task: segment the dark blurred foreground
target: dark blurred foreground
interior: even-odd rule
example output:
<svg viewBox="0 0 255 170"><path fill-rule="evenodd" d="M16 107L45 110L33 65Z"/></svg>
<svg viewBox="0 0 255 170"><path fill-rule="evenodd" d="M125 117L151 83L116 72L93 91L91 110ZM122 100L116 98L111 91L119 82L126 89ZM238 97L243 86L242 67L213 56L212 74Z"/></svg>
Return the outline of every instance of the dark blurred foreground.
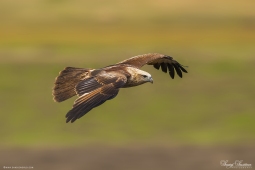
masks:
<svg viewBox="0 0 255 170"><path fill-rule="evenodd" d="M183 169L205 170L226 169L226 167L220 165L220 160L228 160L228 163L233 163L237 160L243 160L243 163L251 164L255 167L255 147L244 146L232 147L227 146L227 147L220 146L216 147L193 147L189 146L183 147L159 147L155 146L137 147L115 147L92 146L87 148L43 149L19 149L1 150L0 154L1 166L2 168L7 167L18 166L31 167L36 170L43 169L43 170L50 169L59 169L63 170L78 169L83 170L87 169L92 170L92 169L99 170L126 170L130 169L135 170L154 170L159 169L161 170L176 169L174 170Z"/></svg>

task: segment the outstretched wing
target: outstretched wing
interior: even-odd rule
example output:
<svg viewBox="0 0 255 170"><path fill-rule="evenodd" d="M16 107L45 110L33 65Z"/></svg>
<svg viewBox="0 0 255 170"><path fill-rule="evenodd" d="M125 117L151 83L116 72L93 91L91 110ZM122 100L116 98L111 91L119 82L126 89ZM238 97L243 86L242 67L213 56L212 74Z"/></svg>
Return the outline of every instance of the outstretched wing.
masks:
<svg viewBox="0 0 255 170"><path fill-rule="evenodd" d="M114 78L113 75L109 76L100 76L93 78L88 79L81 82L76 86L76 91L79 96L79 98L75 100L73 107L66 115L66 122L68 123L69 121L73 122L83 116L92 109L102 104L107 100L113 99L118 93L119 92L119 88L123 86L126 83L127 79L124 75L120 74L115 74Z"/></svg>
<svg viewBox="0 0 255 170"><path fill-rule="evenodd" d="M169 72L169 74L173 80L175 75L175 70L179 77L182 77L182 72L183 72L187 73L187 69L186 71L183 66L171 57L166 55L155 53L148 53L150 54L145 54L136 56L123 61L116 64L126 64L131 65L135 67L140 68L145 65L153 65L155 69L160 69L160 66L163 72L167 73L168 70Z"/></svg>

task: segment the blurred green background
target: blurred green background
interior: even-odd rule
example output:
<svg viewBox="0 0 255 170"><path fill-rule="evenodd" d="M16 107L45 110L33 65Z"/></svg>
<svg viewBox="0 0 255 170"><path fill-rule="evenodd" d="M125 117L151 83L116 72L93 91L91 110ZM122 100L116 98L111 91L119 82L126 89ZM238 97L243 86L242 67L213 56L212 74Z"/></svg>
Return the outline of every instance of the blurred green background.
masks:
<svg viewBox="0 0 255 170"><path fill-rule="evenodd" d="M254 146L255 138L255 89L255 79L253 74L255 70L255 2L251 0L237 1L230 0L220 1L181 0L177 1L171 0L135 0L126 1L120 0L96 1L66 0L12 0L0 0L0 98L1 124L0 133L1 137L0 148L60 148L85 147L93 145L118 147L145 146L152 146L169 147L182 146L215 147L224 145L231 146ZM173 81L168 75L149 66L141 68L152 74L155 83L127 89L122 89L116 98L93 110L73 124L65 124L65 114L72 106L75 97L60 104L53 102L51 92L55 78L62 69L67 66L94 68L98 68L113 64L133 56L151 52L155 52L170 55L182 64L188 66L189 73L184 75L183 79L176 77Z"/></svg>

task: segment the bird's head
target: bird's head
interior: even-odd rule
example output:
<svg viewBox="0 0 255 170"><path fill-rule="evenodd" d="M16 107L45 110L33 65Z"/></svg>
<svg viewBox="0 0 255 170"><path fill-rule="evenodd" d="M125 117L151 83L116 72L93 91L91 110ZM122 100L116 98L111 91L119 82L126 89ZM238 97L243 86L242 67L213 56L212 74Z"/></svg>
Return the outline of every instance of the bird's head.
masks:
<svg viewBox="0 0 255 170"><path fill-rule="evenodd" d="M148 73L144 71L143 71L139 73L140 81L144 83L148 82L153 83L153 81L152 76Z"/></svg>

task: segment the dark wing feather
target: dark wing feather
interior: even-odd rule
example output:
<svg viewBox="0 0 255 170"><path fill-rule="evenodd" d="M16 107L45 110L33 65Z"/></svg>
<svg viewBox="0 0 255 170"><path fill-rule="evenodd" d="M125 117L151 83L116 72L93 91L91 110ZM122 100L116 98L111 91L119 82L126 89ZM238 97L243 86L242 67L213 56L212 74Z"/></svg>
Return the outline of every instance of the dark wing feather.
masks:
<svg viewBox="0 0 255 170"><path fill-rule="evenodd" d="M157 62L155 65L154 63L154 68L155 68L159 70L160 66L159 62L158 64Z"/></svg>
<svg viewBox="0 0 255 170"><path fill-rule="evenodd" d="M182 78L182 74L181 70L176 63L171 64L173 65L178 75L178 76Z"/></svg>
<svg viewBox="0 0 255 170"><path fill-rule="evenodd" d="M183 71L183 72L188 73L186 69L182 68L184 67L178 63L179 68Z"/></svg>
<svg viewBox="0 0 255 170"><path fill-rule="evenodd" d="M86 79L80 82L76 85L76 89L79 89L75 91L77 92L76 93L80 96L84 94L84 93L88 93L94 90L103 86L103 85L99 83L95 77L91 77L91 78Z"/></svg>
<svg viewBox="0 0 255 170"><path fill-rule="evenodd" d="M167 65L168 64L164 63L159 64L161 65L161 70L166 73L167 73Z"/></svg>
<svg viewBox="0 0 255 170"><path fill-rule="evenodd" d="M86 94L83 96L82 96L76 100L74 105L72 109L66 114L66 122L70 122L69 121L73 122L84 115L92 109L102 104L107 100L113 96L115 96L117 95L119 90L117 89L111 89L111 91L107 90L109 92L105 92L106 89L104 88L109 88L110 85L106 85L106 87L103 87L93 91L93 92Z"/></svg>
<svg viewBox="0 0 255 170"><path fill-rule="evenodd" d="M174 65L172 65L168 63L167 65L169 70L169 75L170 75L172 79L174 79L175 73L173 66Z"/></svg>
<svg viewBox="0 0 255 170"><path fill-rule="evenodd" d="M161 69L163 72L167 72L167 68L172 79L173 77L174 79L175 72L175 70L179 77L182 77L182 72L188 73L187 72L180 63L179 63L171 57L166 55L155 53L148 53L150 54L139 55L128 59L118 63L116 64L125 64L130 65L135 67L140 68L145 65L152 65L155 67L153 68L159 69L161 66Z"/></svg>
<svg viewBox="0 0 255 170"><path fill-rule="evenodd" d="M66 115L66 122L68 123L69 121L73 122L77 119L78 119L84 115L92 109L102 104L107 100L113 99L118 94L119 90L119 88L123 86L126 82L126 77L122 76L118 77L111 78L111 83L107 84L101 84L101 86L92 91L88 92L84 88L87 87L91 88L91 85L93 85L93 82L97 87L96 79L89 79L87 83L86 82L80 83L76 86L76 90L80 96L77 100L75 100L73 107ZM82 92L86 92L83 95ZM102 78L103 77L99 78L102 79ZM108 82L110 81L109 79Z"/></svg>
<svg viewBox="0 0 255 170"><path fill-rule="evenodd" d="M114 82L118 80L116 79L122 78L123 75L118 73L116 77L108 76L107 72L103 72L103 74L100 74L94 77L91 77L87 79L83 80L76 85L76 92L78 95L79 96L83 95L84 93L88 93L103 86L107 84L113 83ZM118 77L119 76L121 77Z"/></svg>

